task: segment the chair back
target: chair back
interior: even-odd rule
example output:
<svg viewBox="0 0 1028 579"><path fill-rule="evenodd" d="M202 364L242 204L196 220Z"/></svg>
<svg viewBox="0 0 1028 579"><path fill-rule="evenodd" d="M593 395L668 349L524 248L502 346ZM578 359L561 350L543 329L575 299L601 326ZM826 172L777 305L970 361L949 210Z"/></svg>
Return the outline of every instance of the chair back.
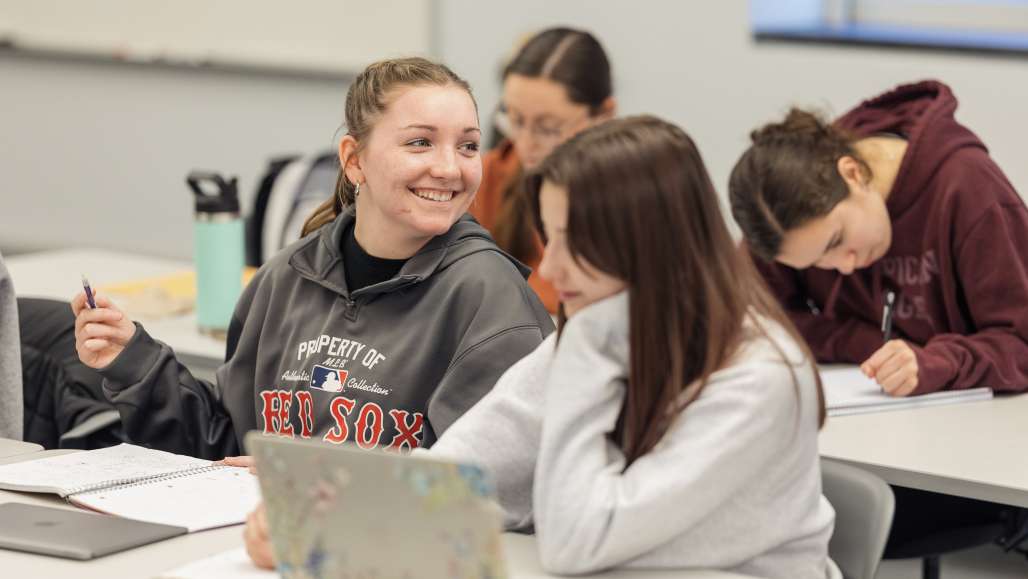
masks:
<svg viewBox="0 0 1028 579"><path fill-rule="evenodd" d="M829 544L829 555L841 570L846 579L874 579L891 527L894 510L894 497L891 489L881 478L867 471L842 463L824 459L821 461L822 479L822 492L836 511L835 529Z"/></svg>

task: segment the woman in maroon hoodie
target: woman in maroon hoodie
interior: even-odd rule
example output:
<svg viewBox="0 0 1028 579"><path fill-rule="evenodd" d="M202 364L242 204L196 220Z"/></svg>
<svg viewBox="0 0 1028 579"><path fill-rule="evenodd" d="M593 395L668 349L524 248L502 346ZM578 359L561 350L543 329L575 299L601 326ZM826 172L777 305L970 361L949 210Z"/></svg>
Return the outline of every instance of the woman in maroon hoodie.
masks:
<svg viewBox="0 0 1028 579"><path fill-rule="evenodd" d="M980 140L953 117L958 102L945 84L931 81L902 86L865 102L829 125L813 114L793 109L783 122L770 124L752 133L752 144L733 169L730 181L732 211L765 278L785 305L820 362L856 363L894 397L983 386L999 391L1028 391L1028 210ZM880 323L888 293L895 294L892 340L884 344Z"/></svg>
<svg viewBox="0 0 1028 579"><path fill-rule="evenodd" d="M766 125L751 134L752 144L733 169L729 186L732 210L758 267L821 362L857 363L892 396L909 396L941 390L986 386L998 391L1028 391L1028 209L978 138L953 118L958 102L945 84L929 81L902 86L869 100L828 125L813 113L792 109L783 122ZM895 487L898 508L886 555L901 556L902 545L925 533L995 521L1007 517L1002 506ZM881 321L886 295L895 296L892 339L883 344Z"/></svg>

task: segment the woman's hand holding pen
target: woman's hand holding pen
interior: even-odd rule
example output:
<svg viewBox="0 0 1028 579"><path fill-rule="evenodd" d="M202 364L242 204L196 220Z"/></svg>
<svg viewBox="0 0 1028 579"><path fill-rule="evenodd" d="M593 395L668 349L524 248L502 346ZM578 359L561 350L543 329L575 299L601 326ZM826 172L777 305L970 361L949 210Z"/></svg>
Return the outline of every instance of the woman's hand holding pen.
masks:
<svg viewBox="0 0 1028 579"><path fill-rule="evenodd" d="M85 292L81 292L70 302L75 318L75 328L76 350L82 363L92 368L102 368L114 361L134 335L136 327L106 296L94 295L96 308L91 308L87 302Z"/></svg>
<svg viewBox="0 0 1028 579"><path fill-rule="evenodd" d="M880 385L887 394L898 397L908 396L915 390L918 384L918 366L916 354L909 344L900 339L889 341L867 359L860 367L862 372Z"/></svg>

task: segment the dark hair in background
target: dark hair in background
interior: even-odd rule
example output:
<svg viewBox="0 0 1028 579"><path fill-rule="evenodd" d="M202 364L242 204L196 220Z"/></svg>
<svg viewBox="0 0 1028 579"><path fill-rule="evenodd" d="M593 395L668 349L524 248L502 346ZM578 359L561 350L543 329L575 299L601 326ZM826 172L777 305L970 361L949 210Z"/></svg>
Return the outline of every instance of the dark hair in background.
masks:
<svg viewBox="0 0 1028 579"><path fill-rule="evenodd" d="M503 78L515 74L533 78L547 78L564 87L571 102L589 106L591 116L599 113L606 100L613 95L610 64L603 47L595 37L587 32L564 27L545 29L531 38L505 68ZM533 226L523 188L523 175L521 171L506 184L494 228L494 235L498 246L520 260L528 261L535 251Z"/></svg>
<svg viewBox="0 0 1028 579"><path fill-rule="evenodd" d="M567 90L569 100L575 103L588 105L593 113L599 112L605 100L612 95L612 85L610 65L606 53L597 39L590 32L563 27L545 29L528 40L504 71L504 78L512 74L549 79L561 85Z"/></svg>
<svg viewBox="0 0 1028 579"><path fill-rule="evenodd" d="M849 195L849 190L837 167L838 160L844 156L852 157L860 162L868 178L871 170L852 147L854 136L823 120L817 113L792 108L782 122L768 124L750 134L752 144L735 165L729 180L729 193L732 213L742 231L751 252L770 262L778 255L785 233L813 219L826 215L841 201Z"/></svg>
<svg viewBox="0 0 1028 579"><path fill-rule="evenodd" d="M615 435L629 464L652 449L666 433L677 414L699 396L710 375L724 365L753 331L768 336L761 324L744 325L754 315L780 323L803 350L813 367L813 357L748 258L736 248L720 210L718 198L696 146L684 130L650 115L609 121L584 131L555 149L526 182L540 234L539 191L544 180L567 189L568 199L567 243L572 256L626 282L629 293L630 363L628 388ZM823 397L818 379L819 421L824 419ZM794 368L775 342L791 372Z"/></svg>
<svg viewBox="0 0 1028 579"><path fill-rule="evenodd" d="M359 148L363 145L378 119L388 106L387 98L394 89L404 86L436 85L441 86L455 85L472 94L469 84L444 65L418 57L379 61L370 65L356 77L347 92L345 107L345 118L348 134L356 138ZM345 166L340 166L336 187L335 195L317 208L304 224L301 237L334 220L346 207L355 203L355 187L345 175Z"/></svg>

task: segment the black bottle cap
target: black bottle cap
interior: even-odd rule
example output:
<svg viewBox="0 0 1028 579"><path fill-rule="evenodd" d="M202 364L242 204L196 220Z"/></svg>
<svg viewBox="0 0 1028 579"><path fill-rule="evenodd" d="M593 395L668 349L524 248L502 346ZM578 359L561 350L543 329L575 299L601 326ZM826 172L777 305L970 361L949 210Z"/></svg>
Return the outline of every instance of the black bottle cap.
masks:
<svg viewBox="0 0 1028 579"><path fill-rule="evenodd" d="M238 213L240 209L238 190L238 177L233 177L227 181L218 173L203 171L193 171L188 175L186 180L195 197L195 209L197 213Z"/></svg>

